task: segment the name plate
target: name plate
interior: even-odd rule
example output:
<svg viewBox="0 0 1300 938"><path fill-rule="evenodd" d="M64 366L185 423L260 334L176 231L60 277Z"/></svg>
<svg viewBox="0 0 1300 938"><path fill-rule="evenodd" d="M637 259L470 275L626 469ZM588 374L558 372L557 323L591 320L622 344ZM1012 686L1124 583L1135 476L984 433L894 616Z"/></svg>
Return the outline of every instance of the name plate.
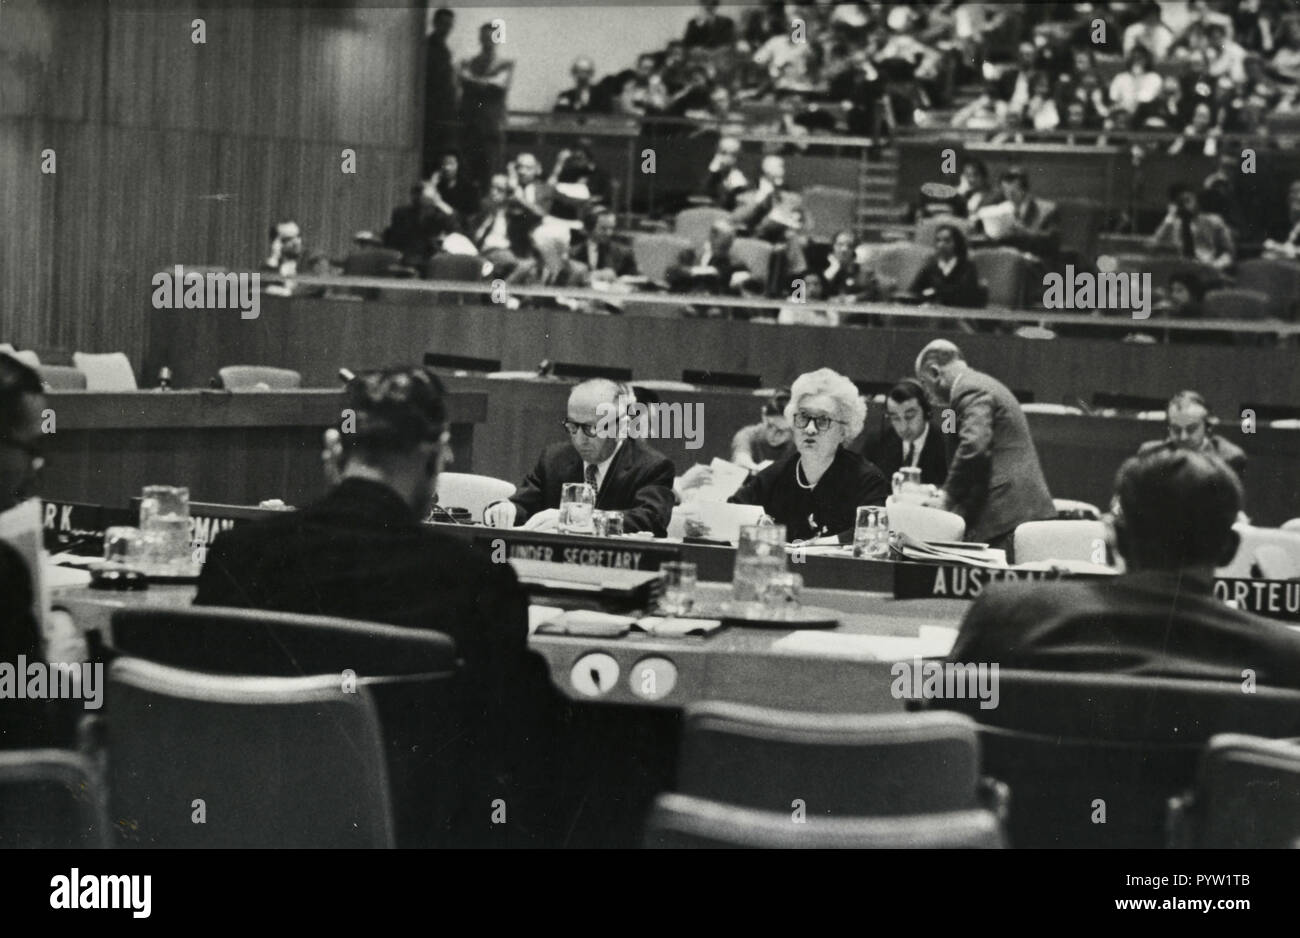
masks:
<svg viewBox="0 0 1300 938"><path fill-rule="evenodd" d="M899 564L894 568L894 598L901 599L942 598L953 599L975 599L990 585L997 582L1055 580L1066 576L1060 571L1020 571L1009 569L995 569L958 565Z"/></svg>
<svg viewBox="0 0 1300 938"><path fill-rule="evenodd" d="M493 562L518 559L645 572L658 571L662 563L681 559L681 545L627 538L601 538L485 528L447 527L448 531L463 535L469 532L478 550L487 550Z"/></svg>
<svg viewBox="0 0 1300 938"><path fill-rule="evenodd" d="M96 504L42 500L43 539L46 550L55 553L69 551L88 556L102 556L104 533L109 526L132 525L137 522L129 510L104 506Z"/></svg>
<svg viewBox="0 0 1300 938"><path fill-rule="evenodd" d="M1286 581L1255 579L1215 578L1214 595L1224 601L1234 601L1239 609L1262 616L1300 624L1300 581Z"/></svg>

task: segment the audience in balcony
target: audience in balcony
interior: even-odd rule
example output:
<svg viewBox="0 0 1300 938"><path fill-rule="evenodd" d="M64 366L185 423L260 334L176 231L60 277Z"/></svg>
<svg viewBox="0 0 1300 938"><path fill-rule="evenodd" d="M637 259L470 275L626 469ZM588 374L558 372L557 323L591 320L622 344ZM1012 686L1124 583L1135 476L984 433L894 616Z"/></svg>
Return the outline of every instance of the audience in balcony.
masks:
<svg viewBox="0 0 1300 938"><path fill-rule="evenodd" d="M612 110L612 103L604 87L594 84L595 66L591 58L584 56L575 60L571 68L574 86L558 94L553 110L557 113L586 114L606 114Z"/></svg>
<svg viewBox="0 0 1300 938"><path fill-rule="evenodd" d="M851 231L845 230L837 233L834 237L827 263L821 274L824 294L827 298L852 302L868 302L880 299L882 292L879 282L874 273L859 263L854 235Z"/></svg>
<svg viewBox="0 0 1300 938"><path fill-rule="evenodd" d="M765 285L752 275L746 264L732 255L736 233L735 226L726 219L719 219L711 226L708 239L698 250L686 249L665 272L665 280L673 292L707 292L738 296L762 292Z"/></svg>
<svg viewBox="0 0 1300 938"><path fill-rule="evenodd" d="M1126 68L1112 79L1109 90L1109 97L1114 107L1134 115L1144 106L1156 101L1162 90L1163 82L1160 74L1152 70L1152 56L1145 46L1137 46L1126 56Z"/></svg>
<svg viewBox="0 0 1300 938"><path fill-rule="evenodd" d="M1151 247L1173 250L1183 256L1223 272L1235 264L1236 250L1232 235L1221 216L1203 211L1197 191L1184 184L1177 184L1170 188L1170 204L1167 213L1151 239Z"/></svg>
<svg viewBox="0 0 1300 938"><path fill-rule="evenodd" d="M741 152L741 144L738 138L724 136L720 138L714 155L708 167L708 173L702 191L718 206L728 211L735 210L739 195L749 189L749 181L737 165Z"/></svg>
<svg viewBox="0 0 1300 938"><path fill-rule="evenodd" d="M914 279L909 292L927 302L948 306L971 308L983 307L986 303L986 292L980 283L974 263L970 260L965 236L957 225L943 224L935 229L934 253Z"/></svg>
<svg viewBox="0 0 1300 938"><path fill-rule="evenodd" d="M637 270L632 251L614 239L617 223L616 214L609 208L597 207L587 213L581 233L575 233L571 252L571 256L587 268L593 281L610 281L619 277L636 275Z"/></svg>
<svg viewBox="0 0 1300 938"><path fill-rule="evenodd" d="M1031 196L1029 174L1023 167L1014 166L1003 173L1000 184L1003 197L1002 202L984 209L975 217L971 232L995 244L1011 246L1046 259L1054 258L1059 246L1060 220L1055 202Z"/></svg>

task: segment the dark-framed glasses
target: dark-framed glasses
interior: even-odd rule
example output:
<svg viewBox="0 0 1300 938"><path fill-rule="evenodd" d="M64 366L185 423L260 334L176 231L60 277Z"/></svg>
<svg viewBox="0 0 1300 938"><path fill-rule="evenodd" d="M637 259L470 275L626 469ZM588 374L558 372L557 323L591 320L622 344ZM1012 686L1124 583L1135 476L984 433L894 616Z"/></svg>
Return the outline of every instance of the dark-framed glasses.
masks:
<svg viewBox="0 0 1300 938"><path fill-rule="evenodd" d="M595 438L598 434L598 424L583 424L571 420L565 419L560 422L566 432L572 435L580 431L588 437Z"/></svg>
<svg viewBox="0 0 1300 938"><path fill-rule="evenodd" d="M814 424L819 432L826 432L832 424L842 424L846 422L824 415L813 415L802 412L796 412L791 420L796 429L805 429L810 423Z"/></svg>

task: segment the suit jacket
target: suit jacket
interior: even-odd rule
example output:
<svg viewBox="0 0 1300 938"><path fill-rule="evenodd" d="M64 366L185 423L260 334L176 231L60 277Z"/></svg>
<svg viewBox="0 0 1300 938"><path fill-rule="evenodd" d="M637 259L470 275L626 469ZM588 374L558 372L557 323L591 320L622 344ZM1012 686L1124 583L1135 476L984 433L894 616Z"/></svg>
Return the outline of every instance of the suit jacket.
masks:
<svg viewBox="0 0 1300 938"><path fill-rule="evenodd" d="M677 263L668 267L665 272L665 280L670 290L676 292L696 292L706 290L711 293L725 295L740 295L744 292L741 288L733 289L730 285L732 276L737 272L749 272L749 267L732 256L710 255L707 243L699 252L684 251ZM702 264L713 267L717 272L717 276L692 274L691 268ZM763 287L762 281L756 281L754 286Z"/></svg>
<svg viewBox="0 0 1300 938"><path fill-rule="evenodd" d="M595 265L589 264L588 241L585 233L576 239L570 251L571 258L589 267L591 271L604 270L611 270L618 276L626 276L635 275L637 271L635 260L631 249L615 241L611 241L597 248Z"/></svg>
<svg viewBox="0 0 1300 938"><path fill-rule="evenodd" d="M392 211L390 223L383 236L384 246L402 253L404 262L415 263L427 259L434 251L440 236L454 227L454 220L448 218L431 206L407 204L396 208Z"/></svg>
<svg viewBox="0 0 1300 938"><path fill-rule="evenodd" d="M1214 214L1202 212L1191 217L1193 258L1201 263L1213 266L1223 266L1222 260L1225 256L1230 260L1235 257L1235 247L1231 233L1223 219ZM1157 229L1152 238L1152 246L1170 248L1184 256L1181 224L1179 220L1166 217Z"/></svg>
<svg viewBox="0 0 1300 938"><path fill-rule="evenodd" d="M687 25L683 39L683 45L688 48L697 46L709 48L732 45L735 41L735 23L730 17L718 15L709 20L702 17L693 18Z"/></svg>
<svg viewBox="0 0 1300 938"><path fill-rule="evenodd" d="M494 679L506 677L525 657L527 636L527 597L509 564L494 564L424 523L390 487L369 480L346 479L320 500L304 508L265 520L239 525L218 535L209 548L194 603L345 617L443 632L454 639L468 671Z"/></svg>
<svg viewBox="0 0 1300 938"><path fill-rule="evenodd" d="M946 480L950 458L950 449L947 438L942 432L937 422L932 421L917 463L922 472L922 482L942 488ZM893 474L902 466L904 453L902 440L890 425L886 424L885 429L879 441L866 456L880 469L886 479L892 479Z"/></svg>
<svg viewBox="0 0 1300 938"><path fill-rule="evenodd" d="M35 597L30 574L22 555L7 542L0 540L0 661L17 669L20 655L29 663L43 663L45 659L42 634L34 612ZM71 746L76 720L84 708L75 700L12 698L0 699L0 750ZM26 675L19 675L17 680L26 681Z"/></svg>
<svg viewBox="0 0 1300 938"><path fill-rule="evenodd" d="M878 468L864 457L841 446L837 451L831 466L811 490L799 484L798 470L800 454L796 451L784 456L762 471L752 475L728 501L732 503L758 505L778 524L785 525L788 539L801 539L838 534L842 543L852 543L857 506L884 505L890 493L889 483Z"/></svg>
<svg viewBox="0 0 1300 938"><path fill-rule="evenodd" d="M1240 447L1221 437L1212 434L1207 436L1203 450L1217 456L1229 465L1237 475L1240 480L1244 481L1244 474L1248 459L1245 453ZM1139 446L1138 455L1146 455L1159 450L1175 448L1169 439L1147 441Z"/></svg>
<svg viewBox="0 0 1300 938"><path fill-rule="evenodd" d="M602 510L620 510L624 512L624 528L625 532L650 531L657 537L665 537L674 502L673 487L675 471L672 463L664 456L633 438L626 438L614 456L597 495L595 508ZM510 499L517 507L516 524L521 524L540 510L559 507L563 483L584 482L584 463L570 443L556 443L543 450L537 464Z"/></svg>
<svg viewBox="0 0 1300 938"><path fill-rule="evenodd" d="M969 607L949 659L964 662L997 662L1003 668L1097 672L1241 682L1243 669L1254 669L1259 684L1300 688L1300 637L1282 624L1228 607L1214 595L1210 577L1188 572L1141 571L1109 578L1065 580L1047 583L1007 582L993 584Z"/></svg>
<svg viewBox="0 0 1300 938"><path fill-rule="evenodd" d="M587 89L587 99L583 102L581 90L575 86L558 93L553 110L557 113L590 113L605 114L611 111L611 103L608 95L601 87L593 85Z"/></svg>
<svg viewBox="0 0 1300 938"><path fill-rule="evenodd" d="M986 292L980 283L977 269L971 259L959 260L949 273L945 274L939 266L936 258L931 257L917 274L910 286L910 292L938 304L957 307L976 308L984 306L986 302ZM934 291L927 296L926 290Z"/></svg>
<svg viewBox="0 0 1300 938"><path fill-rule="evenodd" d="M1055 518L1055 509L1038 460L1025 415L1011 391L993 377L968 368L957 377L950 402L957 418L959 441L948 471L944 494L952 509L966 518L966 540L988 542L1011 532L1022 522Z"/></svg>

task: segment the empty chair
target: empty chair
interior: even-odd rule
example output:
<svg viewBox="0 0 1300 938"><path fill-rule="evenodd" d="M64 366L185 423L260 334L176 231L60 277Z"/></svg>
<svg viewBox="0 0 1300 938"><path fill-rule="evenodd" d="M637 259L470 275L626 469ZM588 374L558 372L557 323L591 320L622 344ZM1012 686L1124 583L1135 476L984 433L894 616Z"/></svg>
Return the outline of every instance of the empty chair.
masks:
<svg viewBox="0 0 1300 938"><path fill-rule="evenodd" d="M1218 849L1283 848L1300 847L1300 747L1295 740L1276 740L1238 734L1224 734L1212 737L1202 754L1194 790L1187 796L1171 799L1171 846Z"/></svg>
<svg viewBox="0 0 1300 938"><path fill-rule="evenodd" d="M865 252L864 263L884 284L886 289L899 290L907 290L929 259L933 252L931 247L909 242L897 242L878 246L872 246Z"/></svg>
<svg viewBox="0 0 1300 938"><path fill-rule="evenodd" d="M342 693L339 673L299 678L266 678L201 674L124 656L110 664L106 694L110 809L118 825L120 845L151 847L267 848L390 847L393 843L387 772L378 719L367 687ZM196 799L201 799L206 823L195 823Z"/></svg>
<svg viewBox="0 0 1300 938"><path fill-rule="evenodd" d="M964 713L981 723L982 772L1010 786L1008 834L1012 847L1158 847L1164 845L1166 802L1192 785L1201 746L1216 733L1247 732L1277 737L1300 735L1300 692L1260 686L1245 694L1240 683L1102 674L1001 669L998 677L999 706L982 710L974 699L935 699L931 705ZM1096 823L1104 810L1106 823Z"/></svg>
<svg viewBox="0 0 1300 938"><path fill-rule="evenodd" d="M132 391L138 388L136 378L129 360L123 352L101 353L86 353L78 351L73 353L74 366L87 376L87 389L91 391Z"/></svg>
<svg viewBox="0 0 1300 938"><path fill-rule="evenodd" d="M837 232L844 230L854 231L857 218L857 194L851 189L820 185L812 185L804 188L801 193L803 205L808 221L808 234L818 241L829 242Z"/></svg>
<svg viewBox="0 0 1300 938"><path fill-rule="evenodd" d="M1023 308L1040 305L1036 302L1030 302L1030 287L1036 283L1041 288L1042 278L1034 276L1042 266L1033 256L1011 247L981 248L970 252L970 258L978 272L980 280L988 286L988 301L990 305L1014 308Z"/></svg>
<svg viewBox="0 0 1300 938"><path fill-rule="evenodd" d="M439 281L466 282L477 282L483 280L492 266L480 256L459 254L438 253L430 260L427 269L428 279Z"/></svg>
<svg viewBox="0 0 1300 938"><path fill-rule="evenodd" d="M1257 291L1267 296L1270 301L1270 315L1289 319L1294 317L1297 301L1300 297L1300 267L1295 262L1263 258L1258 258L1239 262L1236 271L1238 288Z"/></svg>
<svg viewBox="0 0 1300 938"><path fill-rule="evenodd" d="M510 482L483 475L453 472L441 472L437 479L437 498L439 506L446 508L462 508L469 511L474 522L482 523L484 510L489 504L508 498L516 492L516 486Z"/></svg>
<svg viewBox="0 0 1300 938"><path fill-rule="evenodd" d="M1090 503L1071 499L1053 498L1058 520L1101 520L1101 512L1098 507Z"/></svg>
<svg viewBox="0 0 1300 938"><path fill-rule="evenodd" d="M757 524L763 513L762 506L730 504L725 502L713 502L697 499L674 507L667 530L667 537L682 538L689 536L700 536L715 540L724 540L734 544L738 543L740 527ZM688 521L695 522L702 527L688 526Z"/></svg>
<svg viewBox="0 0 1300 938"><path fill-rule="evenodd" d="M770 273L773 254L773 248L770 243L756 238L739 237L734 240L731 250L731 255L737 260L743 263L753 276L762 284L766 284Z"/></svg>
<svg viewBox="0 0 1300 938"><path fill-rule="evenodd" d="M295 370L265 366L237 365L222 367L218 373L223 388L234 390L283 390L300 388L303 376Z"/></svg>
<svg viewBox="0 0 1300 938"><path fill-rule="evenodd" d="M667 269L676 263L683 252L691 250L694 246L693 242L676 234L647 233L638 233L632 237L632 250L638 271L644 276L657 283L663 282Z"/></svg>
<svg viewBox="0 0 1300 938"><path fill-rule="evenodd" d="M1013 537L1013 555L1017 563L1050 560L1063 560L1084 561L1102 565L1106 563L1106 537L1104 524L1098 520L1047 520L1022 523L1016 527Z"/></svg>
<svg viewBox="0 0 1300 938"><path fill-rule="evenodd" d="M665 793L657 797L648 820L645 847L655 849L783 848L826 849L996 849L1005 846L998 817L985 809L890 817L811 817L794 824L791 811L765 811L743 808L679 794Z"/></svg>
<svg viewBox="0 0 1300 938"><path fill-rule="evenodd" d="M1263 528L1238 523L1234 528L1241 540L1238 550L1230 563L1216 571L1218 576L1232 578L1246 578L1259 577L1271 579L1288 579L1300 575L1300 531Z"/></svg>
<svg viewBox="0 0 1300 938"><path fill-rule="evenodd" d="M108 847L110 829L102 786L90 759L78 753L58 749L0 750L0 848L80 849Z"/></svg>
<svg viewBox="0 0 1300 938"><path fill-rule="evenodd" d="M674 234L686 239L693 244L705 242L708 238L711 227L716 221L729 218L729 213L721 208L710 206L699 206L682 210L676 216L674 222Z"/></svg>
<svg viewBox="0 0 1300 938"><path fill-rule="evenodd" d="M1204 299L1204 308L1206 319L1227 319L1245 321L1255 321L1268 318L1274 314L1269 296L1256 290L1242 289L1220 289L1208 292Z"/></svg>
<svg viewBox="0 0 1300 938"><path fill-rule="evenodd" d="M87 386L87 377L84 373L73 367L53 365L38 365L36 369L45 387L50 390L85 390Z"/></svg>
<svg viewBox="0 0 1300 938"><path fill-rule="evenodd" d="M966 526L964 518L958 514L927 506L898 500L892 495L887 500L887 511L890 531L902 533L918 541L961 541L965 534Z"/></svg>
<svg viewBox="0 0 1300 938"><path fill-rule="evenodd" d="M980 806L979 750L974 722L938 713L823 714L786 711L733 703L707 702L689 706L686 710L676 790L682 793L744 807L788 813L795 798L803 801L809 816L894 815L969 809Z"/></svg>

